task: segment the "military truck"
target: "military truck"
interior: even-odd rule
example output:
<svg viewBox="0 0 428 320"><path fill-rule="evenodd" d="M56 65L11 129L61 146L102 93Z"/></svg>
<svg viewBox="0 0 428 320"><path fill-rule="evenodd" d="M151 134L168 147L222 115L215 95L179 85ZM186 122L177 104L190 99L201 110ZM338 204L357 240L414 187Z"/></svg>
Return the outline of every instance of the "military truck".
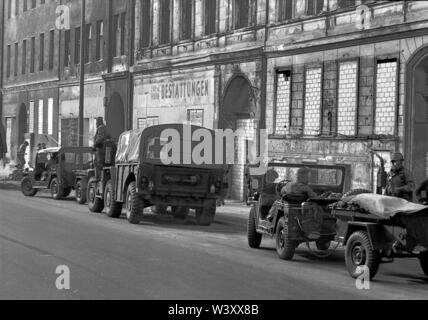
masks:
<svg viewBox="0 0 428 320"><path fill-rule="evenodd" d="M93 167L93 160L94 160L92 148L84 147L62 147L58 148L50 148L36 152L35 167L30 171L24 172L24 176L21 182L21 190L24 195L28 197L32 197L36 195L39 190L50 190L53 199L58 200L68 197L72 190L76 190L76 200L81 204L86 203L86 187L88 182L88 178Z"/></svg>
<svg viewBox="0 0 428 320"><path fill-rule="evenodd" d="M191 152L199 144L186 137L186 133L191 136L200 129L214 139L217 132L208 129L195 126L176 124L168 124L126 132L120 136L114 165L105 167L99 180L92 178L88 186L88 201L89 209L93 212L101 212L105 207L107 216L116 218L121 215L123 207L128 221L132 224L138 224L141 220L144 208L153 207L157 208L156 212L164 213L169 206L173 215L178 218L185 219L191 209L195 209L196 224L207 226L213 222L216 212L217 202L225 197L227 186L225 179L229 167L222 161L222 164L215 164L215 152L212 152L212 160L198 165L192 158L190 162L184 160L189 157L186 151ZM164 161L163 147L173 141L162 138L162 133L166 130L173 130L179 138L178 145L177 163L166 165Z"/></svg>

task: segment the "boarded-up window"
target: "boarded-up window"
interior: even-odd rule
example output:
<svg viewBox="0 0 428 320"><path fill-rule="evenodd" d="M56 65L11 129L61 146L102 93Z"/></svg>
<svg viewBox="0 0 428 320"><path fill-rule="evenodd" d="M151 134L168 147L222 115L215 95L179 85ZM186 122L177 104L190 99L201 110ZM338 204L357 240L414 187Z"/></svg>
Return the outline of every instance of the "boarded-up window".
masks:
<svg viewBox="0 0 428 320"><path fill-rule="evenodd" d="M304 122L304 135L319 135L320 133L321 110L322 86L322 68L310 68L306 70L305 85L305 99Z"/></svg>
<svg viewBox="0 0 428 320"><path fill-rule="evenodd" d="M397 61L379 61L377 65L377 72L376 79L377 77L376 89L376 107L375 130L375 134L384 135L394 135L395 131L396 118L397 90Z"/></svg>
<svg viewBox="0 0 428 320"><path fill-rule="evenodd" d="M357 100L358 76L358 63L355 61L351 61L347 62L339 63L339 77L338 100L338 133L344 135L355 135L356 133Z"/></svg>
<svg viewBox="0 0 428 320"><path fill-rule="evenodd" d="M40 98L38 105L38 132L39 134L43 134L44 132L44 101L41 99Z"/></svg>
<svg viewBox="0 0 428 320"><path fill-rule="evenodd" d="M53 133L53 126L54 112L53 108L54 106L54 102L53 98L49 98L48 101L48 135L52 135Z"/></svg>
<svg viewBox="0 0 428 320"><path fill-rule="evenodd" d="M280 71L275 75L277 76L276 83L276 99L275 122L275 134L287 134L290 123L290 107L291 85L291 71Z"/></svg>

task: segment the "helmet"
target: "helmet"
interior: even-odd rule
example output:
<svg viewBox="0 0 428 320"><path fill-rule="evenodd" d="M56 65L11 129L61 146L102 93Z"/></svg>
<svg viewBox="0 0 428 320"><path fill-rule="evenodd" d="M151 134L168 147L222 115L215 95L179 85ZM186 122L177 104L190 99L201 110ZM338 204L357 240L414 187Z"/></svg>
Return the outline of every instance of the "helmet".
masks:
<svg viewBox="0 0 428 320"><path fill-rule="evenodd" d="M392 153L391 160L392 161L404 161L404 156L400 153L394 153L393 155Z"/></svg>

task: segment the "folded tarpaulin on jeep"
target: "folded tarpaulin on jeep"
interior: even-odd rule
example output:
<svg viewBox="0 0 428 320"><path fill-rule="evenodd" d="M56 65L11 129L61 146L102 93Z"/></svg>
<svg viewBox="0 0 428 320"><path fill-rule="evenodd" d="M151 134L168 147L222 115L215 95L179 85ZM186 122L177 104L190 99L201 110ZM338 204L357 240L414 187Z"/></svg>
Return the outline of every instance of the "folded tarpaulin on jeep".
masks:
<svg viewBox="0 0 428 320"><path fill-rule="evenodd" d="M369 213L373 214L382 218L387 219L391 218L398 214L413 214L421 212L428 212L428 207L418 204L412 203L400 198L379 195L373 194L360 194L350 198L347 202L350 204L355 205Z"/></svg>

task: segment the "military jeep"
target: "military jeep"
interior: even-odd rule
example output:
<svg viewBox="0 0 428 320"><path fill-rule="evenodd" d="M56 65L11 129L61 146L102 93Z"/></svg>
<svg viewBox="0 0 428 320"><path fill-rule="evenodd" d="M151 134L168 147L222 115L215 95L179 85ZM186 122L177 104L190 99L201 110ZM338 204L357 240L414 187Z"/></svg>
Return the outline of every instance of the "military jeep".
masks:
<svg viewBox="0 0 428 320"><path fill-rule="evenodd" d="M336 238L336 219L332 215L328 206L340 200L344 192L350 189L350 166L342 164L324 165L313 163L293 163L273 162L268 165L267 173L262 176L252 176L254 184L258 185L258 190L254 197L253 206L250 213L248 223L248 243L251 248L259 248L264 234L276 240L276 249L280 259L291 260L297 247L303 243L315 243L318 251L324 252L328 250L331 243ZM309 179L308 185L317 196L310 198L296 194L285 194L283 190L287 184L296 182L298 171L303 168L308 171Z"/></svg>
<svg viewBox="0 0 428 320"><path fill-rule="evenodd" d="M225 182L228 166L223 164L215 164L215 158L208 164L197 164L191 158L187 165L185 159L189 151L191 155L197 142L192 141L191 137L196 130L201 129L212 137L216 135L215 131L195 126L176 124L168 124L126 132L120 136L114 166L105 167L99 180L91 180L88 186L88 199L89 209L93 212L101 212L105 207L108 217L118 218L121 214L124 205L127 219L132 224L138 224L141 220L144 209L151 207L154 213L167 213L167 208L171 208L172 216L185 220L191 208L195 210L196 221L198 225L208 226L213 222L215 215L218 201L223 199L226 194L227 183ZM164 165L163 147L171 141L163 140L162 133L166 130L173 130L178 136L178 157L179 163ZM187 132L190 137L185 138ZM214 151L211 157L215 157Z"/></svg>
<svg viewBox="0 0 428 320"><path fill-rule="evenodd" d="M80 203L85 203L86 197L81 194L86 195L85 191L81 191L86 189L88 172L90 172L93 166L93 152L91 148L83 147L64 147L60 148L51 148L39 151L36 156L35 163L35 167L30 171L25 172L21 184L21 190L24 195L28 197L32 197L36 195L39 190L50 190L53 199L58 200L68 197L72 190L76 190L76 200Z"/></svg>

